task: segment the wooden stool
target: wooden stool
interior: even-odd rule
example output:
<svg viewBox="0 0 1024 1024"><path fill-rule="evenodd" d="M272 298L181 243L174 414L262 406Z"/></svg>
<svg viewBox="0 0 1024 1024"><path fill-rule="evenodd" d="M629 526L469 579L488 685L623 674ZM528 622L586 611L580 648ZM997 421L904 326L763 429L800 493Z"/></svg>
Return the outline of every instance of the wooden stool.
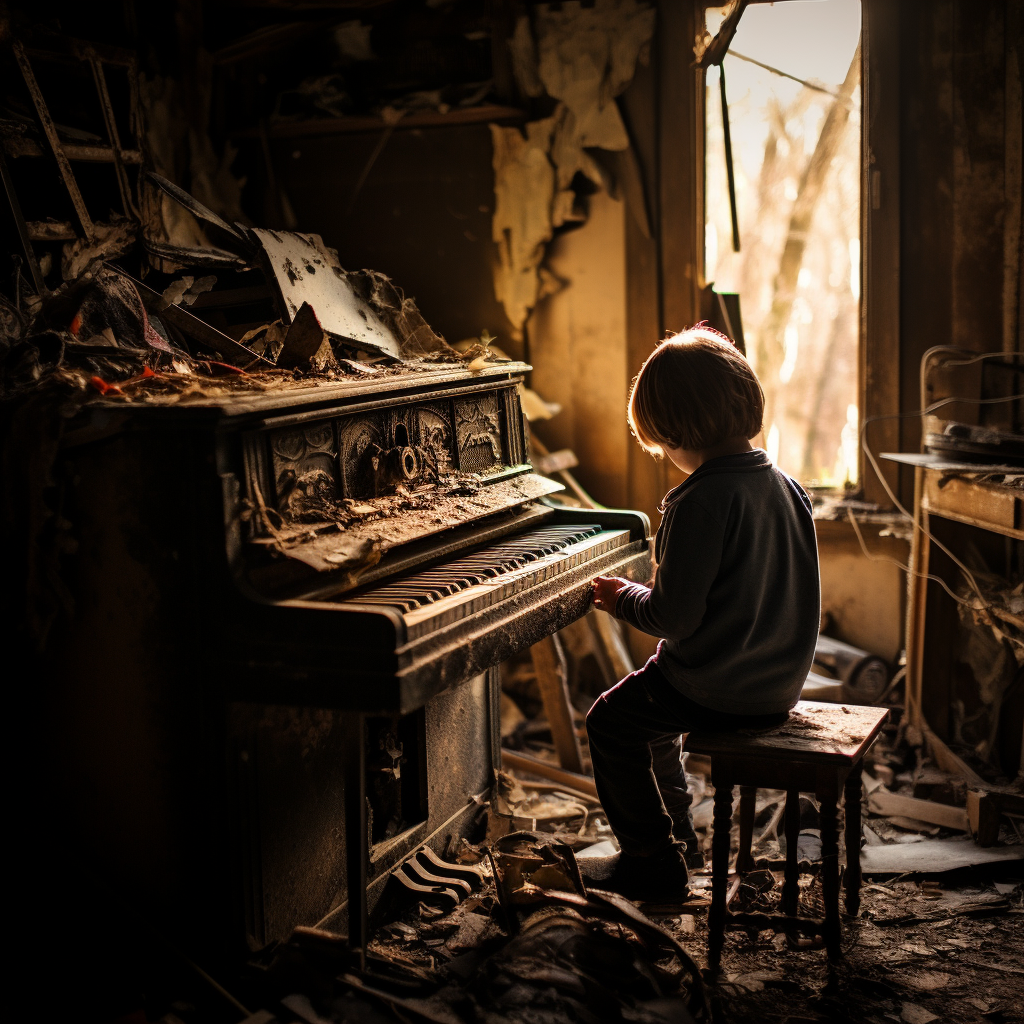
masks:
<svg viewBox="0 0 1024 1024"><path fill-rule="evenodd" d="M845 783L847 868L845 879L847 913L854 915L859 911L861 760L889 714L883 708L800 701L782 726L759 733L691 733L686 737L685 750L711 757L714 798L712 854L712 903L709 916L709 970L714 975L719 969L726 930L752 927L788 931L802 924L823 922L797 917L798 875L799 793L810 792L819 799L822 854L821 871L825 913L823 932L829 959L841 957L837 812L840 789ZM733 787L738 785L741 791L739 848L736 865L737 875L752 868L751 846L757 787L786 790L786 861L781 914L728 912L729 862Z"/></svg>

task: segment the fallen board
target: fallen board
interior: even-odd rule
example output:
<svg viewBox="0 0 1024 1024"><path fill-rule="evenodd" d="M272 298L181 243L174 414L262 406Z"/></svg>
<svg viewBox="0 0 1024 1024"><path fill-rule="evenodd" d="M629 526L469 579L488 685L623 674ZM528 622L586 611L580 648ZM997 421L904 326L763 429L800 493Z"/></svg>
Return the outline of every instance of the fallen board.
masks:
<svg viewBox="0 0 1024 1024"><path fill-rule="evenodd" d="M1002 862L1024 862L1024 845L982 848L971 839L930 840L911 844L891 844L864 847L861 852L862 873L866 875L897 874L908 872L939 873L966 867Z"/></svg>
<svg viewBox="0 0 1024 1024"><path fill-rule="evenodd" d="M259 241L270 278L279 289L287 321L291 322L304 302L309 304L325 331L366 349L401 358L399 341L372 309L353 289L333 250L328 250L319 235L261 229L253 229L252 235Z"/></svg>

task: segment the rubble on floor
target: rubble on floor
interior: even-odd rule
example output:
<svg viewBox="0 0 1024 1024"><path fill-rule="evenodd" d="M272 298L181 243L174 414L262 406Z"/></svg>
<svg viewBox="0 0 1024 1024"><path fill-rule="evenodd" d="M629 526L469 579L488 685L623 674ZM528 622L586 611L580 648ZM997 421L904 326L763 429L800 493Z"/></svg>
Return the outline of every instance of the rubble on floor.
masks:
<svg viewBox="0 0 1024 1024"><path fill-rule="evenodd" d="M394 879L374 914L375 927L361 971L341 934L298 928L289 941L259 955L233 999L237 1006L259 1006L247 1024L410 1021L432 1024L532 1024L549 1021L712 1022L819 1021L997 1024L1021 1019L1019 994L1024 967L1024 851L1013 819L1004 814L997 847L981 848L962 829L964 786L908 745L899 707L865 760L864 879L858 916L843 916L842 960L829 965L820 935L747 931L727 934L720 976L706 977L710 869L691 872L690 896L681 904L636 904L601 888L617 860L617 846L589 779L560 769L527 664L506 665L501 729L523 768L498 772L478 837L446 842L443 857L422 851L408 861L407 885ZM784 792L759 789L754 820L753 868L735 885L734 906L771 912L780 900L785 853ZM822 895L817 871L821 850L817 802L805 795L800 799L800 909L820 918ZM687 765L697 834L709 854L713 789L708 761L691 757ZM585 644L564 643L574 666L569 688L579 705L587 701ZM214 1019L179 1006L161 1017L168 1024ZM584 759L587 768L585 732L577 709ZM738 849L738 807L731 844Z"/></svg>
<svg viewBox="0 0 1024 1024"><path fill-rule="evenodd" d="M553 1021L831 1021L990 1024L1019 1020L1019 994L1024 965L1024 852L1012 818L1004 816L998 847L982 848L964 833L963 786L907 745L898 709L865 763L864 881L858 917L843 917L843 960L829 965L819 936L742 932L727 935L721 976L705 978L711 879L708 870L691 873L691 895L683 904L635 904L600 888L617 860L617 845L588 778L559 769L527 662L505 666L501 729L520 769L497 773L484 834L476 844L460 839L445 852L451 865L472 865L476 873L457 899L408 897L374 933L364 974L353 970L340 938L301 929L273 959L263 991L278 1021L409 1020L454 1024ZM755 812L753 869L735 889L734 905L771 912L780 899L785 847L783 791L759 790ZM822 910L817 864L821 851L817 802L805 795L800 802L800 904L804 911ZM688 767L696 830L709 853L713 789L707 762L691 757ZM587 699L577 671L570 687L580 705ZM732 847L738 847L738 808ZM585 728L579 728L586 763Z"/></svg>

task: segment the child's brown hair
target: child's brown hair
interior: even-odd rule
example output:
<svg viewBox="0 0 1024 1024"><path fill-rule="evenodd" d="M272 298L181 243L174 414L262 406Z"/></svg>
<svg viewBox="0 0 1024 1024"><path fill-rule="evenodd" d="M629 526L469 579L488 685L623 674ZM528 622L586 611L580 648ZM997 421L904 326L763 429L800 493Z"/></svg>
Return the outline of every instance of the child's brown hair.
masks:
<svg viewBox="0 0 1024 1024"><path fill-rule="evenodd" d="M760 383L746 359L727 337L702 323L661 342L646 360L634 381L628 405L628 423L641 446L651 454L662 455L664 446L694 451L711 448L732 437L753 438L762 430L764 394Z"/></svg>

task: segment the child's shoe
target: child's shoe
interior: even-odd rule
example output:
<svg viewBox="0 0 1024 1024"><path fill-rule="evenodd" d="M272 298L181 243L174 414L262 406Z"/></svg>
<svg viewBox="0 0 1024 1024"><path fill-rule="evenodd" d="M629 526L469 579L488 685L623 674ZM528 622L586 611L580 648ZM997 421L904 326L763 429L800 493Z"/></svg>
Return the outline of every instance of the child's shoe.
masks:
<svg viewBox="0 0 1024 1024"><path fill-rule="evenodd" d="M647 857L621 854L617 865L611 876L603 883L604 887L634 900L649 902L681 902L688 897L688 873L683 851L680 846L674 845L661 854Z"/></svg>
<svg viewBox="0 0 1024 1024"><path fill-rule="evenodd" d="M699 841L695 838L691 841L687 841L685 845L684 859L689 872L699 872L705 869L705 861L704 856L699 847Z"/></svg>
<svg viewBox="0 0 1024 1024"><path fill-rule="evenodd" d="M704 856L700 850L699 839L691 824L687 828L688 823L677 823L673 829L673 839L681 846L685 846L684 860L690 872L702 871L705 867Z"/></svg>

